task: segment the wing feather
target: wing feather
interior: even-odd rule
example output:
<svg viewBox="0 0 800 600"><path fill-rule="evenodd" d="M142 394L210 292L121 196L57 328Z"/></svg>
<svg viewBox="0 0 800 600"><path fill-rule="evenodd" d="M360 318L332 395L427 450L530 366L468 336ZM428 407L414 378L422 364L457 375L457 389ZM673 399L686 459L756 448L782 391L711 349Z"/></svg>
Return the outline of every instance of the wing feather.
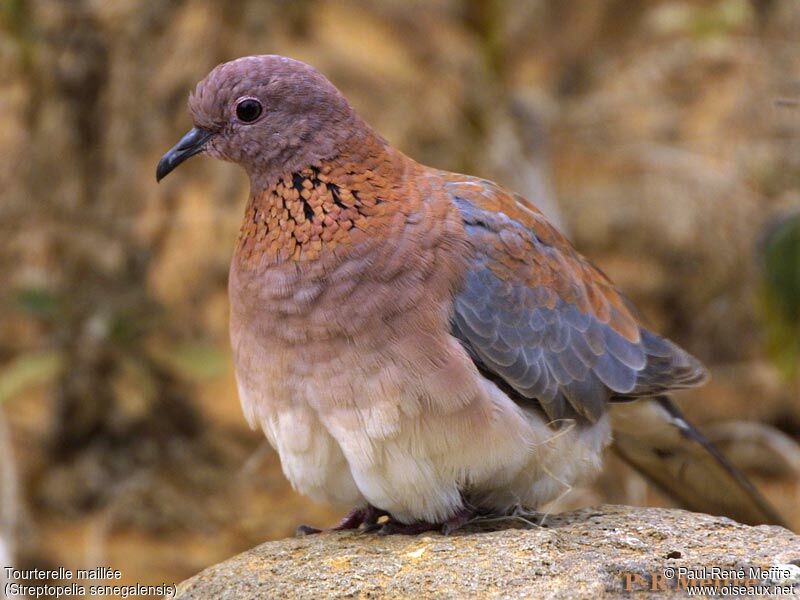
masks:
<svg viewBox="0 0 800 600"><path fill-rule="evenodd" d="M567 240L523 197L510 194L488 180L447 174L445 188L460 211L465 231L474 251L464 284L454 301L453 334L461 341L483 373L502 386L511 388L520 402L536 402L551 420L576 417L595 421L606 412L608 400L624 400L700 384L707 376L702 364L676 345L642 327L607 277L574 250Z"/></svg>

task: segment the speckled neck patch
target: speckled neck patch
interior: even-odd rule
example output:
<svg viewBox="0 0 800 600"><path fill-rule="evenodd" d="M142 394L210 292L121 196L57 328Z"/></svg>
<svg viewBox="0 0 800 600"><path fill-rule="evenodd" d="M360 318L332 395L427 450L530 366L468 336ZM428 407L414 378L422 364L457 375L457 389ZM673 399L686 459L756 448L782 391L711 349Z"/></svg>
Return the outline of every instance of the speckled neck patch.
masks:
<svg viewBox="0 0 800 600"><path fill-rule="evenodd" d="M324 250L351 243L351 229L366 231L374 217L381 217L386 213L382 178L368 170L358 173L344 165L327 164L320 167L309 167L297 172L287 173L268 191L252 196L240 231L236 257L245 264L261 262L265 259L272 261L308 261L317 259Z"/></svg>

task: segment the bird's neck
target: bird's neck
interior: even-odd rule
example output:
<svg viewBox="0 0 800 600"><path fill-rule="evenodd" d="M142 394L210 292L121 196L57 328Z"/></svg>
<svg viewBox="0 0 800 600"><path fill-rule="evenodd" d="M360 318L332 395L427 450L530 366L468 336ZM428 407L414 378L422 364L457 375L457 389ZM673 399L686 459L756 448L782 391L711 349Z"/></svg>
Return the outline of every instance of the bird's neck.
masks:
<svg viewBox="0 0 800 600"><path fill-rule="evenodd" d="M376 138L363 138L332 158L287 171L266 185L253 186L241 228L234 260L239 268L249 270L281 263L309 263L331 253L346 254L349 249L363 244L385 227L399 208L393 183L401 176L407 159Z"/></svg>

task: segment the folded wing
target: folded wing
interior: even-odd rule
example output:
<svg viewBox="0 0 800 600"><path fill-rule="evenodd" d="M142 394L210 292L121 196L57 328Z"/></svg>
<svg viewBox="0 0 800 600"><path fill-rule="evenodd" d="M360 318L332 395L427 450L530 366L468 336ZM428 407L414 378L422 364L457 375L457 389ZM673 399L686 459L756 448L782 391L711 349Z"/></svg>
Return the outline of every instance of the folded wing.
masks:
<svg viewBox="0 0 800 600"><path fill-rule="evenodd" d="M671 342L642 327L608 278L577 252L564 237L529 202L486 180L447 174L445 187L459 210L474 252L463 288L455 299L451 331L460 339L483 374L514 395L517 402L534 402L553 420L581 417L594 422L606 412L608 401L628 400L703 383L707 372L696 359Z"/></svg>

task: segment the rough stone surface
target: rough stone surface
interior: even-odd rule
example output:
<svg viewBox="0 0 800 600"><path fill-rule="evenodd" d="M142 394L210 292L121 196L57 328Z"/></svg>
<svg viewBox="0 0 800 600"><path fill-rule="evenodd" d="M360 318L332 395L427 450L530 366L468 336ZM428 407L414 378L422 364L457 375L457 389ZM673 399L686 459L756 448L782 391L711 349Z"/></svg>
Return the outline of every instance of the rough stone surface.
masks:
<svg viewBox="0 0 800 600"><path fill-rule="evenodd" d="M521 521L475 524L447 538L438 534L382 537L360 533L334 533L268 542L208 569L179 585L177 595L181 600L214 598L244 600L262 598L450 598L473 597L535 598L595 598L623 596L626 573L662 575L667 567L711 568L768 567L776 565L800 565L800 537L780 527L742 525L728 519L670 509L601 506L547 517L543 526L532 527ZM800 594L800 581L795 581L796 594ZM796 578L800 569L790 566Z"/></svg>

